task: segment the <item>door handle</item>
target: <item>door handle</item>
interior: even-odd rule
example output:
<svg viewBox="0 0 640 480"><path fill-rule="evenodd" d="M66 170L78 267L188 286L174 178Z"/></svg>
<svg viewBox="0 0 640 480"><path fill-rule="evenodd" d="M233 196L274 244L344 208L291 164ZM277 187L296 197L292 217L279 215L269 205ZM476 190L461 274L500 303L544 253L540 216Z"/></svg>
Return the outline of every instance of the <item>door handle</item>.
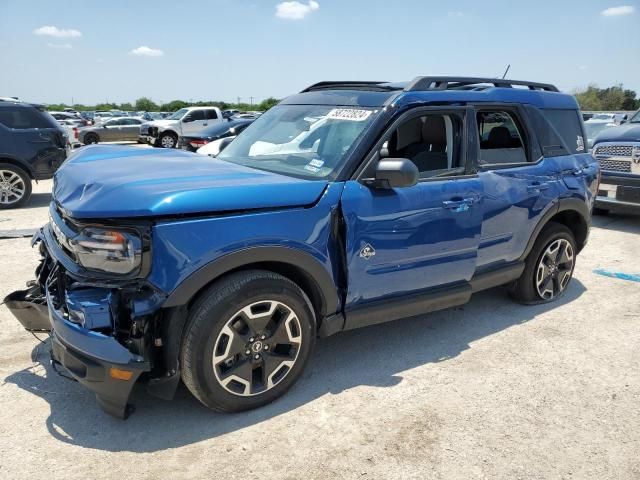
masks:
<svg viewBox="0 0 640 480"><path fill-rule="evenodd" d="M527 186L527 191L530 192L536 192L546 190L550 187L549 186L546 182L533 182Z"/></svg>

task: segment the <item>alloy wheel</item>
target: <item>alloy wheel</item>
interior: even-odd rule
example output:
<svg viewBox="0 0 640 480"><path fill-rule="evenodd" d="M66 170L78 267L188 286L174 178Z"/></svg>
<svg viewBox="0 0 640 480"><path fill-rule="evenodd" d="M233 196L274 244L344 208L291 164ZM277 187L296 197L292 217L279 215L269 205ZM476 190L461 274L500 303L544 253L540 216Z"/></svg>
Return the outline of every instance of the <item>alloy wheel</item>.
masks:
<svg viewBox="0 0 640 480"><path fill-rule="evenodd" d="M536 273L536 287L539 297L545 300L550 300L558 296L564 291L570 280L573 272L575 260L573 248L570 242L565 239L558 239L549 244L539 261Z"/></svg>
<svg viewBox="0 0 640 480"><path fill-rule="evenodd" d="M7 205L11 205L20 201L23 197L26 190L26 186L24 180L16 173L10 170L0 170L0 204Z"/></svg>
<svg viewBox="0 0 640 480"><path fill-rule="evenodd" d="M300 322L295 312L288 306L281 302L272 299L253 303L243 308L230 318L217 337L213 352L213 366L216 379L224 389L233 394L241 396L251 396L263 393L275 387L288 375L297 360L302 342L302 332Z"/></svg>
<svg viewBox="0 0 640 480"><path fill-rule="evenodd" d="M160 142L162 147L165 148L174 148L175 144L175 139L170 135L166 135L161 138Z"/></svg>

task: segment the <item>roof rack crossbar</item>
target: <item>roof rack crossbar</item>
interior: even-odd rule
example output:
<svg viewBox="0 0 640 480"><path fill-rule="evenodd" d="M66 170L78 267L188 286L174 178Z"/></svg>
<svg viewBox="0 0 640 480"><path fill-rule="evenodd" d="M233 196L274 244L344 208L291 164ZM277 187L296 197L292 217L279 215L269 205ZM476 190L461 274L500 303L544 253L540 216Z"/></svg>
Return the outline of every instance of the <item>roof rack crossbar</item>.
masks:
<svg viewBox="0 0 640 480"><path fill-rule="evenodd" d="M525 86L532 90L540 90L554 92L560 91L554 85L542 83L525 81L491 78L461 77L444 77L424 76L416 78L407 85L404 90L405 92L414 91L437 90L444 90L465 87L480 84L491 84L496 87L505 88L513 88L513 86Z"/></svg>
<svg viewBox="0 0 640 480"><path fill-rule="evenodd" d="M388 83L384 81L323 81L314 84L304 89L299 93L303 93L315 90L327 89L336 88L348 88L369 87L381 85Z"/></svg>

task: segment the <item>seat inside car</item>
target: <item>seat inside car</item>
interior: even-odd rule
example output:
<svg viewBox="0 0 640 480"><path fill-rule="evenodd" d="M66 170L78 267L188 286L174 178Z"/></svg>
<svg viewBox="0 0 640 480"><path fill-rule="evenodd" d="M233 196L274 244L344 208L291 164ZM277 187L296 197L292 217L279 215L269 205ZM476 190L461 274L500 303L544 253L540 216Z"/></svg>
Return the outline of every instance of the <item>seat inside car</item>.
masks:
<svg viewBox="0 0 640 480"><path fill-rule="evenodd" d="M447 128L447 124L444 115L429 115L410 120L402 125L397 130L397 153L399 157L407 158L414 162L420 172L445 169L450 168L450 164L447 151L448 137L448 131L451 131L451 127Z"/></svg>

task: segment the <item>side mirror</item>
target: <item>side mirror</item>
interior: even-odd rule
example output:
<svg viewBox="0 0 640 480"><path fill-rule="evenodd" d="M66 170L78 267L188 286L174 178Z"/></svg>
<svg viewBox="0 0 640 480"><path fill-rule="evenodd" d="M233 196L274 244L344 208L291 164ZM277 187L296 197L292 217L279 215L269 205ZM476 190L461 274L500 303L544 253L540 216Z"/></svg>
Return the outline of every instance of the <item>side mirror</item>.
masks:
<svg viewBox="0 0 640 480"><path fill-rule="evenodd" d="M184 117L182 121L184 123L188 123L194 121L192 116L190 115L188 115Z"/></svg>
<svg viewBox="0 0 640 480"><path fill-rule="evenodd" d="M409 187L417 184L419 177L419 173L418 169L414 163L408 159L402 158L383 158L378 163L375 171L374 186L378 188L382 188L387 189Z"/></svg>

